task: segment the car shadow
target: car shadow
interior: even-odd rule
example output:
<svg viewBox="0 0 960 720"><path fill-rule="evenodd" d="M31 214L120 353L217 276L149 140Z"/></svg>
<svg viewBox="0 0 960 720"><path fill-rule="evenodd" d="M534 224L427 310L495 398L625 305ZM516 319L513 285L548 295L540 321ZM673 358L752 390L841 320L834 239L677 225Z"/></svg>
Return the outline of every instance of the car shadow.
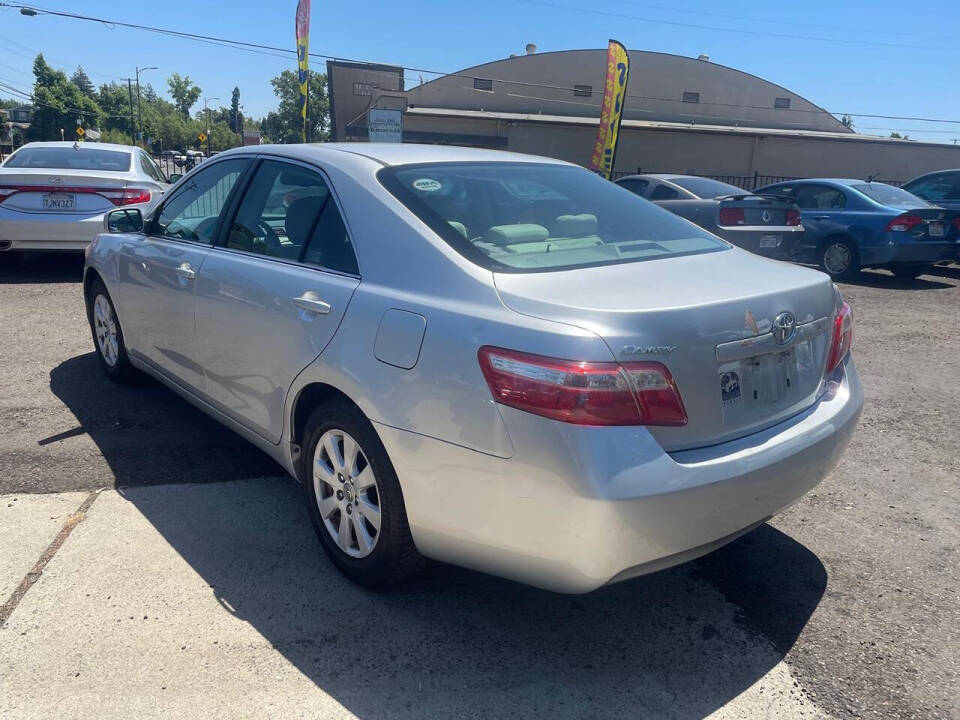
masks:
<svg viewBox="0 0 960 720"><path fill-rule="evenodd" d="M929 278L930 276L939 275L938 268L931 268L922 276L915 279L897 277L885 270L864 270L852 277L842 280L840 284L883 289L906 290L930 290L953 289L957 285Z"/></svg>
<svg viewBox="0 0 960 720"><path fill-rule="evenodd" d="M83 274L84 256L79 252L53 252L49 253L26 253L19 261L0 253L0 284L29 284L80 282Z"/></svg>
<svg viewBox="0 0 960 720"><path fill-rule="evenodd" d="M214 483L251 474L252 448L158 385L129 389L102 379L92 354L70 359L51 372L51 387L95 442L115 474L120 491L206 583L221 608L247 623L319 688L360 718L433 717L703 717L731 701L769 673L794 643L826 591L827 574L816 555L767 524L699 561L578 596L563 596L451 566L435 564L424 577L384 594L371 593L348 582L324 556L312 529L298 484L275 469L276 477ZM184 471L193 484L153 485L158 477L171 479Z"/></svg>

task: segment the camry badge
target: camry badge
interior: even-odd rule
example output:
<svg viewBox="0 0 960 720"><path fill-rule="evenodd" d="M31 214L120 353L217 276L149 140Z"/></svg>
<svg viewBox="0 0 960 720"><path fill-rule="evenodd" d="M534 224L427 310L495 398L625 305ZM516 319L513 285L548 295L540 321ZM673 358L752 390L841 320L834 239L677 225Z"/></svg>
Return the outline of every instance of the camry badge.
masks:
<svg viewBox="0 0 960 720"><path fill-rule="evenodd" d="M783 345L792 340L796 332L796 321L794 315L789 312L781 312L774 320L772 328L772 332L774 339L778 345Z"/></svg>
<svg viewBox="0 0 960 720"><path fill-rule="evenodd" d="M676 348L676 346L650 346L628 345L623 347L623 355L630 355L649 354L658 355L665 355L673 352Z"/></svg>

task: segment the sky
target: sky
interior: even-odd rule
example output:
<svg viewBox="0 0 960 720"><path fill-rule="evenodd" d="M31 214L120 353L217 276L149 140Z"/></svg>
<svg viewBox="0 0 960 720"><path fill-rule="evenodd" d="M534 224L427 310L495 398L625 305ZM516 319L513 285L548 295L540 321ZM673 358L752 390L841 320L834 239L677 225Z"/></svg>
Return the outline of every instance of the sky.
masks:
<svg viewBox="0 0 960 720"><path fill-rule="evenodd" d="M807 0L802 4L758 3L754 0L589 0L490 0L467 2L366 0L362 3L313 0L310 52L447 73L522 52L529 41L543 51L604 47L614 37L631 49L658 51L695 57L704 52L712 61L754 74L782 86L832 112L952 119L955 123L852 117L859 132L886 136L893 130L920 140L951 143L960 137L960 93L956 92L959 65L954 28L960 27L960 4L954 0L928 0L919 7L898 0ZM269 79L295 65L295 58L259 54L146 32L50 16L23 17L18 10L0 7L0 80L28 90L32 87L31 60L41 51L50 63L69 72L81 64L96 84L133 76L136 67L157 66L140 77L166 96L166 77L176 71L200 85L211 106L228 105L233 87L238 85L246 116L260 117L276 105ZM228 3L166 0L147 12L142 4L100 0L36 0L38 7L294 49L294 0L232 0ZM407 81L437 77L408 68ZM642 87L643 78L634 74L629 81L632 91ZM311 68L324 71L324 60L311 58Z"/></svg>

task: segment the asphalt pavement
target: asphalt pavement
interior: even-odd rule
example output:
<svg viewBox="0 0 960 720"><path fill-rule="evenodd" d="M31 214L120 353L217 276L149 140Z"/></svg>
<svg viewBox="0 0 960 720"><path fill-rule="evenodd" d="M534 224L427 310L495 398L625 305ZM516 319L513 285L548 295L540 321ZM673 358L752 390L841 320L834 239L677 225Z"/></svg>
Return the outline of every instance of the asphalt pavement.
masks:
<svg viewBox="0 0 960 720"><path fill-rule="evenodd" d="M841 464L817 489L788 512L725 548L690 564L576 597L556 595L457 568L435 565L424 578L387 594L368 593L346 582L320 553L295 483L258 451L154 382L130 389L107 382L97 365L82 305L79 258L35 257L19 268L0 268L0 486L0 714L4 717L665 717L791 717L960 718L960 610L957 569L960 458L954 426L960 405L960 267L939 268L915 282L872 271L841 287L856 316L855 355L868 400L858 433Z"/></svg>

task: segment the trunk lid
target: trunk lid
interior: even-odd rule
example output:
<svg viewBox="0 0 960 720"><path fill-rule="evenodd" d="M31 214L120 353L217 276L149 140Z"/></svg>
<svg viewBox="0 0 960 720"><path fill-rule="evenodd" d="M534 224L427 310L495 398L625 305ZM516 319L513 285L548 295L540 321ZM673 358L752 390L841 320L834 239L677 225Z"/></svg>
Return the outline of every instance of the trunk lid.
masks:
<svg viewBox="0 0 960 720"><path fill-rule="evenodd" d="M131 185L128 179L114 171L37 168L0 168L0 187L15 187L22 188L2 201L2 207L27 212L95 214L117 207L108 199L94 191L99 190L121 190Z"/></svg>
<svg viewBox="0 0 960 720"><path fill-rule="evenodd" d="M795 204L776 197L752 195L747 195L719 198L717 223L719 227L728 226L723 221L726 216L725 210L736 209L742 211L743 222L738 224L751 227L774 226L782 227L787 225L786 214L788 209L796 210Z"/></svg>
<svg viewBox="0 0 960 720"><path fill-rule="evenodd" d="M668 451L713 445L761 430L815 403L827 355L835 297L829 277L816 271L767 259L736 249L720 252L565 271L523 274L495 273L495 282L503 304L519 313L566 323L590 330L603 338L618 362L657 361L666 365L677 382L690 421L683 427L649 427L650 431ZM777 317L790 312L798 326L793 338L780 345L772 332ZM570 358L600 361L607 358Z"/></svg>
<svg viewBox="0 0 960 720"><path fill-rule="evenodd" d="M943 242L952 230L957 229L953 222L958 215L956 211L947 210L939 207L904 207L895 207L901 213L890 220L892 224L898 218L908 218L912 217L919 218L922 222L910 223L910 229L906 232L913 241L925 242L923 241Z"/></svg>

